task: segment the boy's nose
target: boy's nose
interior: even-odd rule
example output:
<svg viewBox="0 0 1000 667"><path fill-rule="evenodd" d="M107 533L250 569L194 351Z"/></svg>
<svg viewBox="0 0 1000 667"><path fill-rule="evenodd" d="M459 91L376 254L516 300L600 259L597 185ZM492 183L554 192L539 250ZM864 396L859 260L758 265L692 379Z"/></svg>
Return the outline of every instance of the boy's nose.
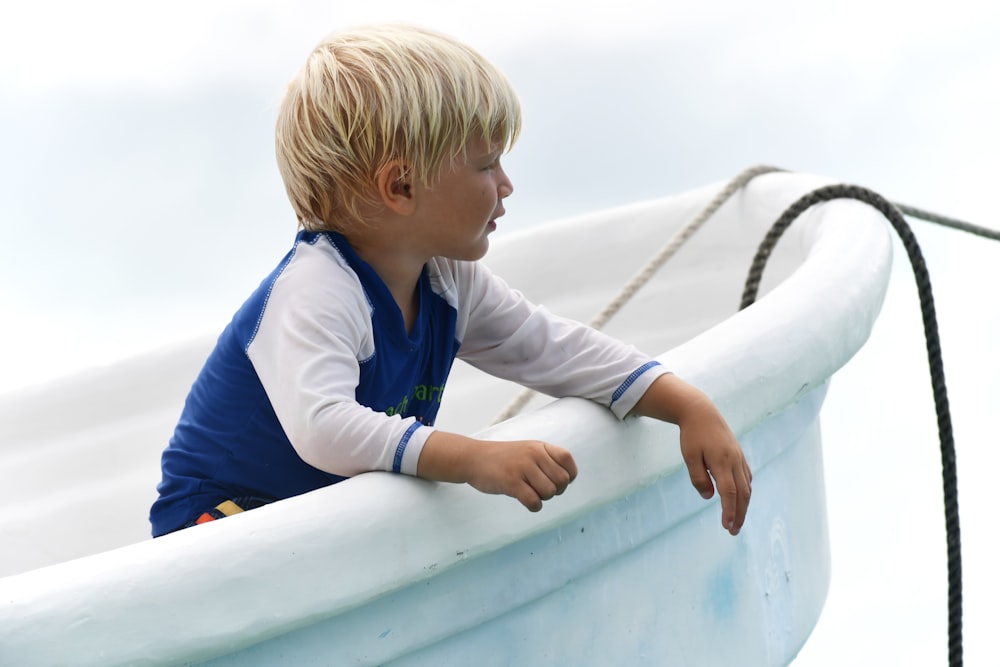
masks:
<svg viewBox="0 0 1000 667"><path fill-rule="evenodd" d="M498 192L501 199L508 197L514 191L513 184L501 166L501 173L502 177L498 185Z"/></svg>

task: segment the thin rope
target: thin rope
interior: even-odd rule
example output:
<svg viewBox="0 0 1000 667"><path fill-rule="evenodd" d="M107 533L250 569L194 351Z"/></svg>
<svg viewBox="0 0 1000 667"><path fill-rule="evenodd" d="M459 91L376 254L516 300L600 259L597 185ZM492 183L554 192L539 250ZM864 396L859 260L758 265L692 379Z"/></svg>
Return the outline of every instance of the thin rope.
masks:
<svg viewBox="0 0 1000 667"><path fill-rule="evenodd" d="M711 201L700 213L683 227L623 286L619 292L589 323L590 328L600 330L613 318L656 273L736 192L745 187L747 183L758 176L769 173L786 171L777 167L761 165L747 168L734 177ZM504 421L518 414L537 392L526 388L494 419L494 424Z"/></svg>
<svg viewBox="0 0 1000 667"><path fill-rule="evenodd" d="M996 230L924 210L901 203L895 202L895 206L905 215L987 238L1000 241L1000 230Z"/></svg>
<svg viewBox="0 0 1000 667"><path fill-rule="evenodd" d="M912 267L920 301L932 387L936 408L941 456L946 530L948 579L948 642L949 664L953 667L961 667L963 660L962 637L962 590L961 547L958 502L957 471L954 440L933 297L928 270L915 237L898 208L874 192L858 186L844 185L831 185L806 194L788 208L774 224L761 243L749 271L740 308L746 308L755 301L765 264L784 231L806 210L816 204L836 199L855 199L873 206L889 220L903 244ZM925 212L906 207L911 211Z"/></svg>

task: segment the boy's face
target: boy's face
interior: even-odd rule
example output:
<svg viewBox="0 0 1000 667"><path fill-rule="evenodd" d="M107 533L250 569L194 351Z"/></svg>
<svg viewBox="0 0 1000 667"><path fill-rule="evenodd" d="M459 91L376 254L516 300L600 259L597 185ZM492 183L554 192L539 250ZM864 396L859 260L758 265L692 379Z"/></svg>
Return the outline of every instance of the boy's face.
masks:
<svg viewBox="0 0 1000 667"><path fill-rule="evenodd" d="M474 140L466 148L465 153L444 164L439 179L430 186L415 184L419 234L430 256L440 256L453 259L474 261L483 257L488 249L488 235L496 229L496 220L505 213L501 200L513 193L513 186L500 164L502 144L489 144L482 140Z"/></svg>

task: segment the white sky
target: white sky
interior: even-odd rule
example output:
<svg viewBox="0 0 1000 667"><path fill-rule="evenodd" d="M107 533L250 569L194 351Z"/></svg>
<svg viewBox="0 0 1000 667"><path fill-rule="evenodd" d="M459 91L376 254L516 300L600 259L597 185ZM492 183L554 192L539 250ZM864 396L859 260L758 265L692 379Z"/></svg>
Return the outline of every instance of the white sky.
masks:
<svg viewBox="0 0 1000 667"><path fill-rule="evenodd" d="M184 1L161 5L108 0L84 3L43 1L4 4L0 12L0 89L5 100L0 138L8 149L0 159L0 260L4 260L0 301L25 326L6 333L19 351L4 362L0 391L88 364L102 362L186 336L195 327L213 329L249 278L231 273L231 296L221 284L212 295L227 301L204 303L177 286L198 275L174 276L161 264L200 230L208 242L239 227L197 225L196 219L273 210L275 218L288 212L270 157L270 123L282 89L315 42L337 26L376 20L412 20L455 34L476 46L506 69L522 93L526 114L524 138L507 163L518 187L509 224L521 224L726 179L748 164L767 162L864 183L890 196L967 218L982 219L989 213L990 171L998 140L996 87L1000 66L995 36L1000 10L988 2L939 3L858 1L809 4L791 1L690 3L625 1L596 4L509 2L489 13L465 2L408 3ZM164 244L158 257L124 234L138 219L155 226ZM62 241L42 255L25 254L22 249L39 227ZM74 349L57 343L67 313L77 325L89 314L104 327L76 326ZM125 298L136 267L142 267L155 299ZM287 228L271 223L252 238L275 238ZM227 184L260 199L210 192ZM179 157L181 148L198 155L193 168ZM47 350L43 356L23 353L38 343ZM72 290L65 290L60 273L72 274ZM961 179L952 178L958 165L969 165ZM133 258L131 265L120 264L121 252ZM248 258L246 274L261 265Z"/></svg>
<svg viewBox="0 0 1000 667"><path fill-rule="evenodd" d="M506 70L523 95L526 131L507 164L517 190L507 217L522 224L725 180L749 164L768 163L857 182L908 203L1000 227L992 201L1000 136L1000 4L989 2L786 1L547 3L523 0L485 5L457 1L424 3L377 0L362 3L247 1L149 3L61 1L10 2L0 5L0 194L0 305L7 314L0 338L0 392L218 328L283 251L293 229L270 159L270 126L280 91L317 40L339 26L378 20L406 20L450 32L477 47ZM904 613L921 604L922 581L908 592L887 581L885 595L911 595L887 604L879 590L858 591L838 568L836 535L832 602L798 665L813 665L896 661L918 637L937 649L944 644L943 608L930 608L916 621ZM949 277L979 270L969 257L996 264L996 255L935 236L933 256ZM979 337L965 344L983 350L997 339L997 311L956 313L962 292L941 311L978 322ZM211 268L202 267L198 247L212 245L225 251ZM890 618L864 617L868 607L905 618L894 631ZM928 576L943 579L943 568L933 557ZM985 649L990 639L979 634L966 643ZM864 506L839 514L864 521ZM855 549L880 549L859 540Z"/></svg>
<svg viewBox="0 0 1000 667"><path fill-rule="evenodd" d="M455 34L493 54L541 42L569 40L588 43L599 49L636 41L677 39L693 33L707 39L730 65L750 70L787 71L833 62L882 71L924 47L956 49L971 35L990 36L1000 11L994 2L969 0L947 3L893 0L849 0L803 4L792 0L736 1L689 3L626 0L606 3L579 3L574 6L518 0L504 3L493 11L458 0L442 0L432 4L381 0L367 3L257 0L177 1L161 7L121 0L99 0L83 3L57 0L4 4L0 31L0 81L31 91L71 86L123 86L184 87L194 80L226 77L290 76L314 42L335 27L377 20L402 20L427 24Z"/></svg>

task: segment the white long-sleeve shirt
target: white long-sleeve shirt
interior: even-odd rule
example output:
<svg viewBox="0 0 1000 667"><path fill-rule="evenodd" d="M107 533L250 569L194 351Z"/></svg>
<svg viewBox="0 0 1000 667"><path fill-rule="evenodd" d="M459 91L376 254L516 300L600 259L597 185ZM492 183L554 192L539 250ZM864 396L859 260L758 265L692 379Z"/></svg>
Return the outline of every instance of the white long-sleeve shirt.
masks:
<svg viewBox="0 0 1000 667"><path fill-rule="evenodd" d="M529 302L480 263L436 258L427 264L419 284L419 312L411 331L407 331L398 307L382 281L339 234L300 232L292 250L236 313L195 382L174 435L163 455L160 495L151 512L154 536L174 530L223 500L245 496L278 499L309 491L366 471L383 470L414 475L421 450L430 435L453 360L457 356L487 372L554 396L581 396L607 406L622 419L665 369L632 347Z"/></svg>

